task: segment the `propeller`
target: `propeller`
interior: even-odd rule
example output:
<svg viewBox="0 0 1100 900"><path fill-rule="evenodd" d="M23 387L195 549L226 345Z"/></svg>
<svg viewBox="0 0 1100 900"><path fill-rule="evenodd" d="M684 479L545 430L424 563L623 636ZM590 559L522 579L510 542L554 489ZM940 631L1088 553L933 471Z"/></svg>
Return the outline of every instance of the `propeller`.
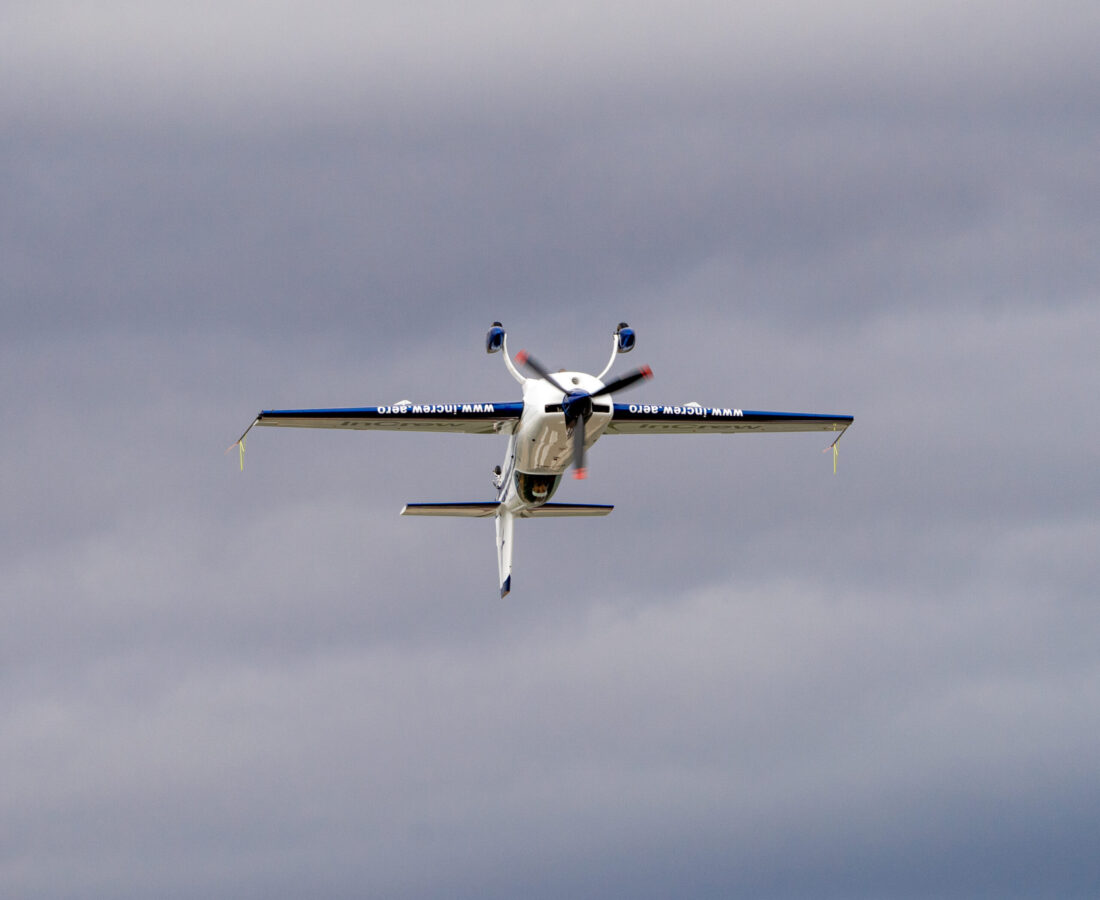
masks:
<svg viewBox="0 0 1100 900"><path fill-rule="evenodd" d="M593 413L593 398L612 393L629 387L644 379L652 378L652 371L649 366L643 366L609 382L592 392L564 387L548 369L523 349L515 357L517 362L553 385L563 393L562 406L566 424L573 432L573 460L574 476L577 480L586 478L585 453L584 446L588 421Z"/></svg>

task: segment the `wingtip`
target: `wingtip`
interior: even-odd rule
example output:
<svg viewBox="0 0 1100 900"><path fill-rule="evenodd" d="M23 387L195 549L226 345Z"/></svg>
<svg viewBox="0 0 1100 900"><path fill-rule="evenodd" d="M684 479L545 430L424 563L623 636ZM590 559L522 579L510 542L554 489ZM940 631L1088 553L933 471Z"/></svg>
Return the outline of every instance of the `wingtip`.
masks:
<svg viewBox="0 0 1100 900"><path fill-rule="evenodd" d="M502 599L510 593L510 588L511 576L509 575L505 580L501 587L501 593L500 595Z"/></svg>

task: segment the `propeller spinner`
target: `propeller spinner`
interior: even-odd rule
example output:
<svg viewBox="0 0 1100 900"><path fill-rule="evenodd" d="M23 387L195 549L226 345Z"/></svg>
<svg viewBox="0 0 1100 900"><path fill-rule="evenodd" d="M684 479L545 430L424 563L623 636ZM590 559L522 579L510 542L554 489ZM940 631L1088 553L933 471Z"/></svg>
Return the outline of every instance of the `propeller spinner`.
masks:
<svg viewBox="0 0 1100 900"><path fill-rule="evenodd" d="M564 387L550 371L523 349L515 357L517 362L554 386L563 393L562 409L567 427L573 431L573 466L575 479L584 479L587 474L584 449L587 424L593 413L593 398L613 393L631 386L644 379L652 378L652 371L649 366L643 366L605 384L597 390L592 392Z"/></svg>

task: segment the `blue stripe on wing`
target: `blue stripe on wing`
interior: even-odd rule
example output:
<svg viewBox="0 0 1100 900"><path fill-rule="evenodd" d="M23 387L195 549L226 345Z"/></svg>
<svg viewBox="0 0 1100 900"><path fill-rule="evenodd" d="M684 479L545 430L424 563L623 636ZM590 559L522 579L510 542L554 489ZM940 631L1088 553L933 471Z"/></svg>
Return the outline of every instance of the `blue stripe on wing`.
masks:
<svg viewBox="0 0 1100 900"><path fill-rule="evenodd" d="M364 429L400 429L445 431L475 433L493 433L498 423L517 420L523 412L523 402L502 403L401 403L388 406L345 408L264 410L257 418L257 425L300 427Z"/></svg>
<svg viewBox="0 0 1100 900"><path fill-rule="evenodd" d="M263 410L260 417L278 417L308 419L315 418L360 417L366 419L404 417L414 418L452 416L465 419L501 419L518 418L523 410L523 402L496 403L397 404L390 406L380 406L344 408Z"/></svg>
<svg viewBox="0 0 1100 900"><path fill-rule="evenodd" d="M854 418L849 415L748 410L731 407L706 407L696 404L672 405L616 403L608 433L715 432L818 431L843 430L852 424Z"/></svg>

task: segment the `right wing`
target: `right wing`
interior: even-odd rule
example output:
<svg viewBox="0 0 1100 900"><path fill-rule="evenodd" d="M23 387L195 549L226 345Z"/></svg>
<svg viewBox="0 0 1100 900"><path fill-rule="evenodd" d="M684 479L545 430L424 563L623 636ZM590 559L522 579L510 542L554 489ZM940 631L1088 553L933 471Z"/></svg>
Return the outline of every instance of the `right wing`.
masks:
<svg viewBox="0 0 1100 900"><path fill-rule="evenodd" d="M842 432L853 423L853 416L743 410L734 408L704 407L697 404L677 405L619 404L615 403L613 416L605 431L607 435L622 434L732 433L826 431Z"/></svg>
<svg viewBox="0 0 1100 900"><path fill-rule="evenodd" d="M492 403L416 404L402 402L395 405L353 408L277 410L262 410L232 447L238 446L242 472L244 467L245 439L254 426L265 426L367 430L422 431L479 434L494 434L509 430L508 426L520 419L524 406L523 402Z"/></svg>

